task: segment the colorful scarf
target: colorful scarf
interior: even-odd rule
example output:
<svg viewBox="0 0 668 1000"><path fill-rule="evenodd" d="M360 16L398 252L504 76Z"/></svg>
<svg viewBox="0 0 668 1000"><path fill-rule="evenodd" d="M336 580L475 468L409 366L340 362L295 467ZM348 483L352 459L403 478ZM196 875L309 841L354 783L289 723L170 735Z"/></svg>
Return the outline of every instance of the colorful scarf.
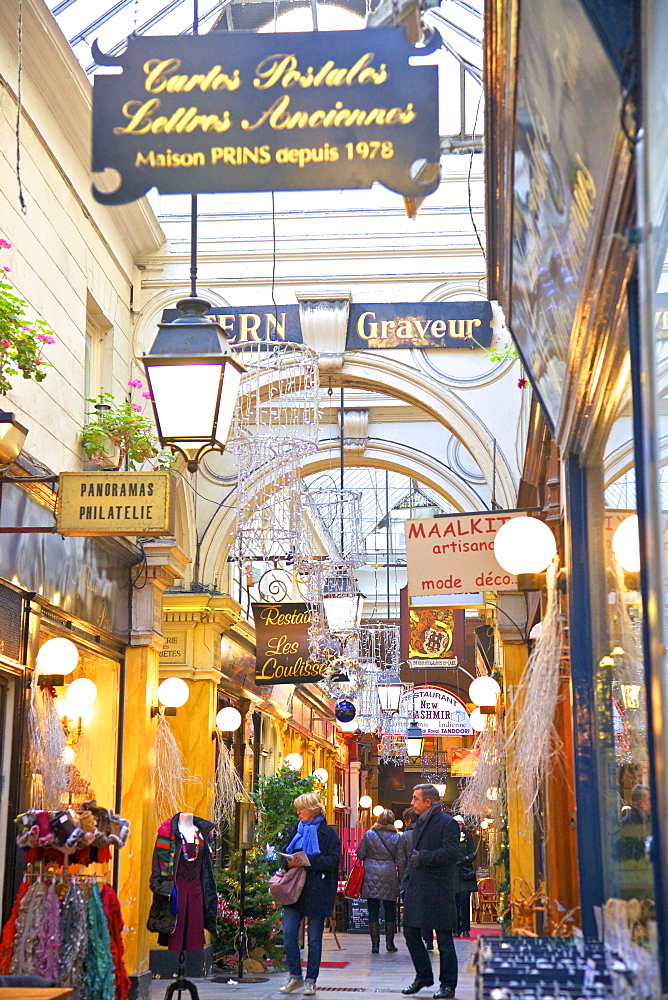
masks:
<svg viewBox="0 0 668 1000"><path fill-rule="evenodd" d="M307 854L321 854L318 839L318 830L319 826L324 820L324 816L320 815L313 819L305 821L299 821L296 833L288 845L287 849L287 853L293 853L302 849Z"/></svg>
<svg viewBox="0 0 668 1000"><path fill-rule="evenodd" d="M167 819L158 828L155 846L155 850L161 880L174 880L174 864L177 846L180 846L180 833L172 834L172 819ZM213 861L215 857L215 836L213 828L204 838Z"/></svg>

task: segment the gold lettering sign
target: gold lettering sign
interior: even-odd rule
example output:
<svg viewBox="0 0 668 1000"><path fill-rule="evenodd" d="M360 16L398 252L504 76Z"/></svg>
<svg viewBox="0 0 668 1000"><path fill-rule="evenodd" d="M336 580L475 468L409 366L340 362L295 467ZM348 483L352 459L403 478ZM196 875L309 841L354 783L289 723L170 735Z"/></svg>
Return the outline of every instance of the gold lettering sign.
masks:
<svg viewBox="0 0 668 1000"><path fill-rule="evenodd" d="M288 683L304 683L318 680L322 675L322 665L309 660L309 640L308 631L311 620L311 611L307 605L300 603L277 603L273 604L256 604L252 606L255 621L256 637L256 662L255 683L261 685Z"/></svg>
<svg viewBox="0 0 668 1000"><path fill-rule="evenodd" d="M98 473L62 473L59 478L59 491L57 517L57 530L61 535L78 536L112 535L117 536L170 536L173 532L170 516L170 492L169 473L102 472Z"/></svg>

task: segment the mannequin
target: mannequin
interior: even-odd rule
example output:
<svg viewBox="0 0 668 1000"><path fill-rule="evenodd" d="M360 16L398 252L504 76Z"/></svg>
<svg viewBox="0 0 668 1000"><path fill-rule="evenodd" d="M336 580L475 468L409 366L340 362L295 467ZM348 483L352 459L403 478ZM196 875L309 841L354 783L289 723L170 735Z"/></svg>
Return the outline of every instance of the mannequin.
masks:
<svg viewBox="0 0 668 1000"><path fill-rule="evenodd" d="M168 919L149 921L148 929L158 933L158 943L174 951L200 951L205 947L204 930L216 933L217 899L213 868L215 849L213 823L184 811L161 823L158 830L154 852L150 885L155 897L160 897L170 912Z"/></svg>

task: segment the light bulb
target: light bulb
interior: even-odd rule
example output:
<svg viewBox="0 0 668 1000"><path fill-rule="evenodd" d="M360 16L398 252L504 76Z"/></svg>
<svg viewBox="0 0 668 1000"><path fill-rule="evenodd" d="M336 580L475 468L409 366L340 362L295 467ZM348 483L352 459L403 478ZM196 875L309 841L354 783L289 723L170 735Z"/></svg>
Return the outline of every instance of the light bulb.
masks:
<svg viewBox="0 0 668 1000"><path fill-rule="evenodd" d="M481 676L474 679L469 688L469 696L472 703L479 706L491 706L495 705L501 692L501 689L497 681L491 676Z"/></svg>
<svg viewBox="0 0 668 1000"><path fill-rule="evenodd" d="M97 688L94 682L86 678L78 678L68 686L66 696L66 713L69 718L80 718L88 712L96 700L97 696Z"/></svg>
<svg viewBox="0 0 668 1000"><path fill-rule="evenodd" d="M612 549L617 561L624 571L632 574L640 571L640 556L638 522L638 515L631 515L622 521L614 532L612 540Z"/></svg>
<svg viewBox="0 0 668 1000"><path fill-rule="evenodd" d="M303 759L300 753L293 752L289 754L285 757L285 764L292 769L296 771L301 771L303 764Z"/></svg>
<svg viewBox="0 0 668 1000"><path fill-rule="evenodd" d="M404 825L404 824L403 820L399 819L395 820L394 825L395 829L399 830L403 829Z"/></svg>
<svg viewBox="0 0 668 1000"><path fill-rule="evenodd" d="M372 803L372 798L367 795L362 795L359 800L359 804L361 808L365 809L371 807Z"/></svg>
<svg viewBox="0 0 668 1000"><path fill-rule="evenodd" d="M187 702L190 693L189 688L186 682L179 678L173 677L165 680L158 686L157 697L161 704L169 708L177 708L181 707Z"/></svg>
<svg viewBox="0 0 668 1000"><path fill-rule="evenodd" d="M385 808L381 805L376 805L373 809L372 811L373 815L377 817L381 815Z"/></svg>
<svg viewBox="0 0 668 1000"><path fill-rule="evenodd" d="M61 756L62 760L65 765L70 765L74 763L75 757L75 753L74 749L70 746L66 746L63 750Z"/></svg>
<svg viewBox="0 0 668 1000"><path fill-rule="evenodd" d="M529 634L529 639L534 641L538 639L542 633L542 621L538 621L532 628Z"/></svg>
<svg viewBox="0 0 668 1000"><path fill-rule="evenodd" d="M470 723L473 730L477 732L482 732L487 728L488 720L491 716L481 713L480 709L476 708L470 715Z"/></svg>
<svg viewBox="0 0 668 1000"><path fill-rule="evenodd" d="M70 639L57 637L46 640L40 648L37 655L37 671L42 674L68 676L74 671L79 661L79 652L77 647Z"/></svg>
<svg viewBox="0 0 668 1000"><path fill-rule="evenodd" d="M358 731L359 727L359 723L357 719L353 719L353 720L346 722L337 721L336 725L342 732L349 733L353 733Z"/></svg>
<svg viewBox="0 0 668 1000"><path fill-rule="evenodd" d="M546 524L537 518L523 516L511 519L501 526L494 538L494 554L501 567L512 575L541 573L547 568L556 553L556 543L553 533Z"/></svg>
<svg viewBox="0 0 668 1000"><path fill-rule="evenodd" d="M322 784L327 784L329 776L328 771L324 768L318 768L313 772L313 776Z"/></svg>
<svg viewBox="0 0 668 1000"><path fill-rule="evenodd" d="M216 716L216 727L222 732L234 732L238 730L242 722L242 717L238 710L232 706L227 706L219 710Z"/></svg>

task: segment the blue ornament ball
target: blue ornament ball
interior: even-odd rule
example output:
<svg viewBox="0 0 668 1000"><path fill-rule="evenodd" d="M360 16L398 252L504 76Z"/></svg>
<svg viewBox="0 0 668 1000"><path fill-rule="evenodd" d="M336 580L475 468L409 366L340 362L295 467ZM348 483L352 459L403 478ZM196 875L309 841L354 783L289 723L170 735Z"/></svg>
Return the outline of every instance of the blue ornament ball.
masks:
<svg viewBox="0 0 668 1000"><path fill-rule="evenodd" d="M335 709L335 715L338 721L345 723L352 721L356 714L356 706L350 701L345 699L338 702Z"/></svg>

